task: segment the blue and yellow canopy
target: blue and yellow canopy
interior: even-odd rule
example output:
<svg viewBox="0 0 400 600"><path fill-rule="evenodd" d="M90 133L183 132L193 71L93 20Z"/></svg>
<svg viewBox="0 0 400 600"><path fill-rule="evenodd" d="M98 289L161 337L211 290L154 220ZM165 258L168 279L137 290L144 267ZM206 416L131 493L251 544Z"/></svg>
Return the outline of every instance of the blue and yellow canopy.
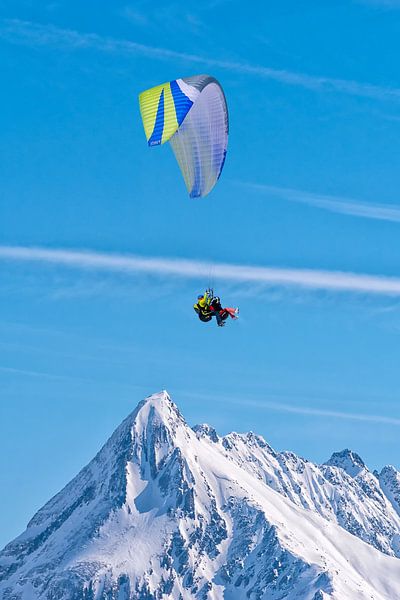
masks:
<svg viewBox="0 0 400 600"><path fill-rule="evenodd" d="M152 88L141 93L139 97L140 108L148 146L160 145L170 141L185 181L190 197L201 197L207 195L215 185L221 173L226 155L228 136L228 115L225 97L220 84L207 74L193 77L175 80Z"/></svg>

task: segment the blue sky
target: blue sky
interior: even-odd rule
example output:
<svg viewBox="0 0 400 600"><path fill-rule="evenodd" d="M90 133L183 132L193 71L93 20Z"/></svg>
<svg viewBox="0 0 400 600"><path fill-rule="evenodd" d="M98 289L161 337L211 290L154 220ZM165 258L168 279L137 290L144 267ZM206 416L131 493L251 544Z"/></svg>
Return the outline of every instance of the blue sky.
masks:
<svg viewBox="0 0 400 600"><path fill-rule="evenodd" d="M399 54L400 2L368 1L254 3L246 12L241 2L219 0L176 2L6 2L2 3L0 26L1 109L0 114L0 393L0 546L22 531L33 512L74 476L142 397L166 387L190 423L209 421L221 433L254 429L278 449L290 449L318 463L346 446L358 451L372 469L391 463L399 467L400 219L399 185L400 82L396 59ZM147 149L136 100L140 91L169 79L208 72L219 79L226 93L230 115L230 135L227 161L219 184L206 200L190 201L169 147ZM198 323L192 310L193 299L211 282L227 304L241 307L241 319L223 329Z"/></svg>

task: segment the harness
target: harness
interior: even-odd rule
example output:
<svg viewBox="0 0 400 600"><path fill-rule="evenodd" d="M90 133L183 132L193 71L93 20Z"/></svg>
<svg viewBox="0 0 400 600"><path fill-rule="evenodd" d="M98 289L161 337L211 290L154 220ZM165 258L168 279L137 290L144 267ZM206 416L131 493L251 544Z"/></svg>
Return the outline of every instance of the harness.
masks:
<svg viewBox="0 0 400 600"><path fill-rule="evenodd" d="M194 307L194 309L198 314L200 320L204 322L209 322L212 318L212 314L208 305L204 307L201 306L197 303Z"/></svg>

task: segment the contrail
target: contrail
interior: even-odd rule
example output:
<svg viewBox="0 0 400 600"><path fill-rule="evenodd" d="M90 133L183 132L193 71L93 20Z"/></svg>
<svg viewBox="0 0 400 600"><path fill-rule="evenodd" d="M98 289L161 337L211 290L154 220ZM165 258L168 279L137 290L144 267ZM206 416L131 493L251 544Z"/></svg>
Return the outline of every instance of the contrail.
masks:
<svg viewBox="0 0 400 600"><path fill-rule="evenodd" d="M178 277L188 279L198 279L201 272L206 272L210 263L196 260L105 253L86 250L51 249L34 247L14 246L0 246L0 261L47 264L84 270L133 274L145 273L161 277ZM213 273L218 279L234 282L255 283L273 286L301 288L305 289L380 295L387 296L400 296L400 278L381 275L372 275L348 272L246 265L223 263L213 263Z"/></svg>
<svg viewBox="0 0 400 600"><path fill-rule="evenodd" d="M275 197L289 201L315 207L332 212L346 215L375 220L382 220L392 222L400 222L400 206L383 204L376 204L363 202L352 198L321 194L277 186L248 182L234 181L235 184Z"/></svg>
<svg viewBox="0 0 400 600"><path fill-rule="evenodd" d="M317 76L259 65L238 60L234 61L208 57L139 43L134 41L105 37L95 34L59 28L55 26L16 19L5 19L0 24L0 37L10 43L37 46L47 46L66 47L72 49L80 49L89 48L103 52L130 55L140 55L159 60L170 60L203 65L228 71L270 80L289 85L316 91L333 91L350 95L379 99L400 99L400 89L367 83L324 76Z"/></svg>
<svg viewBox="0 0 400 600"><path fill-rule="evenodd" d="M388 424L389 425L400 426L400 418L381 416L383 415L371 415L363 413L350 413L346 412L322 409L312 408L304 406L296 406L273 402L257 403L250 401L250 405L254 407L278 412L282 412L305 415L354 421L358 421L374 423Z"/></svg>
<svg viewBox="0 0 400 600"><path fill-rule="evenodd" d="M216 402L227 405L233 405L250 407L261 410L285 413L299 414L305 416L329 418L351 421L359 421L369 423L378 423L387 425L400 426L400 418L374 414L346 412L327 409L313 408L308 406L283 403L279 401L261 400L252 400L247 397L243 398L233 397L232 395L226 396L216 396L211 394L193 393L185 390L184 394L191 397Z"/></svg>

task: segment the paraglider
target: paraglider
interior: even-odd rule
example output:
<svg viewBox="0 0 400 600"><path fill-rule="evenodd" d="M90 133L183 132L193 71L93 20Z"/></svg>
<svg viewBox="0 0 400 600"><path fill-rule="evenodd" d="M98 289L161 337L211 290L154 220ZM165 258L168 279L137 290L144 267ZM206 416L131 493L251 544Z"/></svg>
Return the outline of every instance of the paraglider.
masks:
<svg viewBox="0 0 400 600"><path fill-rule="evenodd" d="M171 81L146 90L139 95L140 110L147 140L149 146L161 145L169 140L185 182L190 198L205 197L213 188L220 177L226 157L228 137L228 114L226 100L221 86L216 79L208 75L200 75Z"/></svg>
<svg viewBox="0 0 400 600"><path fill-rule="evenodd" d="M139 94L140 111L147 140L149 147L161 145L169 141L183 176L190 198L198 198L206 196L215 186L221 174L226 158L228 138L228 111L225 97L222 87L214 77L207 75L199 75L190 77L177 79L151 88ZM224 326L228 318L237 319L239 310L222 306L219 296L214 296L212 289L208 289L205 293L198 296L194 309L202 322L210 322L214 316L219 327Z"/></svg>
<svg viewBox="0 0 400 600"><path fill-rule="evenodd" d="M230 317L233 319L238 319L239 309L237 308L223 308L219 297L214 295L212 289L207 289L204 294L199 295L196 302L193 307L198 316L201 321L206 322L211 321L214 316L216 317L217 325L221 327L225 325L226 320Z"/></svg>

